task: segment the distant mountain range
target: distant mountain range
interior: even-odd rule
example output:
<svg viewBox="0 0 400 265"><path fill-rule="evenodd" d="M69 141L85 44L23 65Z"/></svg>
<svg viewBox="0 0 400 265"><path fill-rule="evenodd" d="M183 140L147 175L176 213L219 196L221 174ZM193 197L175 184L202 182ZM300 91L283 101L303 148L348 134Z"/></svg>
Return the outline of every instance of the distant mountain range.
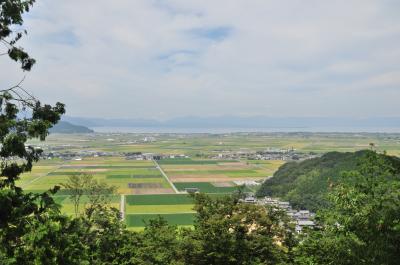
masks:
<svg viewBox="0 0 400 265"><path fill-rule="evenodd" d="M198 117L192 116L170 119L165 121L161 121L150 119L117 119L95 118L72 117L66 116L62 120L78 125L91 127L142 127L181 128L297 128L299 129L312 127L315 128L321 128L325 127L332 128L344 128L348 127L353 128L368 128L372 127L377 128L383 127L388 128L400 128L400 117L363 118L319 117L270 117L260 116L244 117L230 116L208 117Z"/></svg>
<svg viewBox="0 0 400 265"><path fill-rule="evenodd" d="M60 121L60 122L50 129L50 133L63 133L67 134L72 133L91 133L95 132L93 130L88 128L85 126L72 124L69 122L64 121Z"/></svg>

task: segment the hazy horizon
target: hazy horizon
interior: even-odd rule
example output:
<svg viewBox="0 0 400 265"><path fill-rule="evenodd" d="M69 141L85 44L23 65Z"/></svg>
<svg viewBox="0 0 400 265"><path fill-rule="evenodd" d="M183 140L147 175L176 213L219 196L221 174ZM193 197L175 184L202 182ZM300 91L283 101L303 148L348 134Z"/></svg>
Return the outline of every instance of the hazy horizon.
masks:
<svg viewBox="0 0 400 265"><path fill-rule="evenodd" d="M127 132L150 133L218 133L241 132L375 132L400 133L400 117L372 118L357 119L345 117L346 118L302 117L265 117L261 116L253 117L238 117L230 116L208 117L181 117L162 121L151 119L109 119L95 118L73 117L66 116L62 119L73 124L85 126L90 128L97 132Z"/></svg>
<svg viewBox="0 0 400 265"><path fill-rule="evenodd" d="M231 115L227 114L223 115L180 115L168 117L160 118L162 117L157 117L127 116L121 115L117 117L102 117L79 115L70 115L66 114L63 118L72 119L76 118L79 119L93 119L116 120L151 120L161 122L178 119L185 118L213 119L216 118L238 118L242 119L251 118L260 118L283 119L346 119L358 120L379 119L400 119L400 115L370 116L317 116L319 115L311 116L279 116L261 115L263 114L255 115Z"/></svg>

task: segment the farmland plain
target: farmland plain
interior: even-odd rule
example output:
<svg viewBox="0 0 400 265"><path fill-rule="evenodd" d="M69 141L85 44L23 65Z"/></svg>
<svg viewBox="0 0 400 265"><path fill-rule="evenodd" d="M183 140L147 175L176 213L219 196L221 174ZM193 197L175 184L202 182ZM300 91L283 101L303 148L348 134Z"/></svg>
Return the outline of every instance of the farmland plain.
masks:
<svg viewBox="0 0 400 265"><path fill-rule="evenodd" d="M32 172L23 175L17 184L29 192L42 192L68 181L69 177L76 174L90 174L96 179L116 187L116 192L112 198L111 205L120 209L121 196L125 196L125 219L127 226L138 228L144 226L143 222L160 215L175 225L192 225L194 216L193 202L184 191L188 188L196 188L201 192L212 194L229 194L237 189L236 181L260 181L272 175L285 161L279 160L252 160L241 157L229 158L218 158L222 154L243 154L271 149L294 149L298 152L320 154L330 151L354 151L371 147L369 143L374 143L374 148L378 151L386 151L392 155L400 156L400 134L342 133L237 133L233 134L100 134L50 135L45 142L33 141L29 143L41 148L48 154L53 153L52 159L43 159L34 166ZM70 191L63 189L53 198L62 206L62 211L68 214L73 214L73 205L69 198ZM130 154L139 152L163 155L171 157L157 161L128 159ZM248 187L246 191L254 190L254 187ZM150 136L151 140L145 140Z"/></svg>

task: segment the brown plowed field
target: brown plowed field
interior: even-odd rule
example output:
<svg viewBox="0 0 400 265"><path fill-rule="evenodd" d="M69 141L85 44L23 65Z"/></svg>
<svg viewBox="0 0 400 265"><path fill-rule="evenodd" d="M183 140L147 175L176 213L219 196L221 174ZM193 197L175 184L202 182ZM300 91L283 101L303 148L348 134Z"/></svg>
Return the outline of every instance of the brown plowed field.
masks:
<svg viewBox="0 0 400 265"><path fill-rule="evenodd" d="M132 189L131 194L135 195L150 194L171 194L175 193L172 189L168 188L154 188L152 189Z"/></svg>
<svg viewBox="0 0 400 265"><path fill-rule="evenodd" d="M210 175L204 176L206 177L199 177L196 175L195 177L191 177L187 175L183 176L177 177L170 177L171 182L224 182L237 181L244 180L244 178L240 177L226 177L219 175L218 176L220 177L210 177ZM254 177L250 178L246 178L246 180L258 180L265 179L262 177Z"/></svg>
<svg viewBox="0 0 400 265"><path fill-rule="evenodd" d="M223 165L163 165L162 168L166 171L198 171L217 170L236 170L255 169L259 169L256 167L247 165L243 163L226 163ZM230 164L235 164L231 166Z"/></svg>
<svg viewBox="0 0 400 265"><path fill-rule="evenodd" d="M212 186L219 187L232 187L235 185L231 182L214 182L210 184L214 185Z"/></svg>

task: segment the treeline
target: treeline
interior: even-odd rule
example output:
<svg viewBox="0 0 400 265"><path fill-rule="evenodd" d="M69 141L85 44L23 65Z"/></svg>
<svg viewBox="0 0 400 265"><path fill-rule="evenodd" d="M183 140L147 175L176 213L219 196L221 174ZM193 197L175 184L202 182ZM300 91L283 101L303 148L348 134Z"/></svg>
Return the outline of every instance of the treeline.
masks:
<svg viewBox="0 0 400 265"><path fill-rule="evenodd" d="M307 160L300 162L288 162L280 167L273 177L264 182L257 192L257 196L261 197L264 196L278 197L284 200L289 200L293 207L300 209L307 209L312 211L316 211L328 207L328 200L327 195L329 191L341 178L344 171L356 170L358 166L362 163L362 159L373 151L367 150L361 150L363 151L342 153L338 152L329 152L320 157ZM380 154L379 156L387 162L393 169L396 175L400 174L400 159L396 157Z"/></svg>

